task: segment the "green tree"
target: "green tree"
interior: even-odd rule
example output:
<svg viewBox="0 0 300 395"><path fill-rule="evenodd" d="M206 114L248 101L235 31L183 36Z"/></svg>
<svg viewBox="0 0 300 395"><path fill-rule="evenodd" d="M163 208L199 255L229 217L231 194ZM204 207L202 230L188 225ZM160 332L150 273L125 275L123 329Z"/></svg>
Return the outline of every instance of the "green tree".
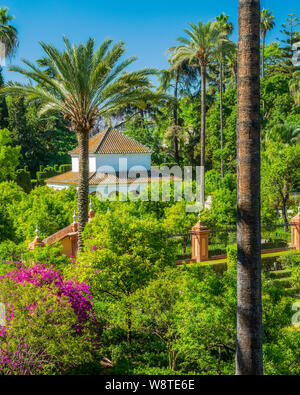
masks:
<svg viewBox="0 0 300 395"><path fill-rule="evenodd" d="M77 194L75 188L60 191L56 191L46 186L40 186L31 191L30 195L22 194L21 201L12 201L8 204L7 209L9 216L13 221L17 240L22 241L32 241L35 235L36 226L38 225L40 230L40 237L43 239L57 232L72 223L72 216L75 209L77 201L76 196Z"/></svg>
<svg viewBox="0 0 300 395"><path fill-rule="evenodd" d="M6 99L2 97L0 97L0 128L3 129L8 127L8 109L6 101ZM2 74L2 69L0 66L0 89L4 87L4 82Z"/></svg>
<svg viewBox="0 0 300 395"><path fill-rule="evenodd" d="M28 102L40 102L39 114L54 113L61 113L69 121L70 129L77 133L79 148L79 172L78 211L79 233L79 250L83 248L82 232L88 220L89 168L89 136L99 116L106 117L129 104L144 108L147 102L157 96L148 89L151 85L147 76L154 74L153 68L129 73L124 71L136 58L119 61L125 51L123 42L118 42L111 47L112 40L105 40L96 51L93 39L89 39L86 44L71 45L67 38L64 38L65 48L62 53L51 45L40 43L47 56L47 60L54 78L50 77L48 72L29 62L24 60L29 69L14 66L10 67L11 71L19 72L37 83L36 87L32 85L11 84L2 90L2 94L24 95Z"/></svg>
<svg viewBox="0 0 300 395"><path fill-rule="evenodd" d="M141 218L137 214L134 206L119 203L106 214L98 214L86 228L85 233L85 251L79 255L79 263L75 268L71 268L70 276L74 275L81 281L87 281L91 283L93 292L97 299L107 300L120 306L122 311L122 317L121 321L125 321L129 344L132 337L132 306L128 299L135 291L144 286L162 270L167 266L175 266L175 260L173 242L168 237L167 233L159 222L152 217L147 215Z"/></svg>
<svg viewBox="0 0 300 395"><path fill-rule="evenodd" d="M177 320L178 316L177 305L180 301L182 292L184 288L184 276L176 269L169 269L160 274L159 278L153 280L144 288L137 291L132 298L132 303L134 307L134 325L137 330L155 335L165 344L168 353L169 363L169 369L175 371L178 354L176 347L179 337L178 324Z"/></svg>
<svg viewBox="0 0 300 395"><path fill-rule="evenodd" d="M172 206L165 209L165 219L163 223L166 230L169 234L177 235L183 235L182 237L184 250L184 254L186 252L187 244L190 236L190 232L192 228L196 223L198 219L197 214L193 213L187 213L186 209L187 203L185 202L178 202Z"/></svg>
<svg viewBox="0 0 300 395"><path fill-rule="evenodd" d="M283 48L284 54L284 67L285 73L292 74L296 71L295 67L292 63L292 59L294 51L292 46L299 41L300 36L299 31L299 27L300 23L298 18L295 13L290 13L286 19L286 23L282 23L282 28L280 31L284 37L281 41L284 46Z"/></svg>
<svg viewBox="0 0 300 395"><path fill-rule="evenodd" d="M10 131L7 129L2 129L0 132L0 182L8 180L14 179L16 175L15 172L19 164L20 152L21 147L11 147L12 140Z"/></svg>
<svg viewBox="0 0 300 395"><path fill-rule="evenodd" d="M269 197L269 204L275 204L277 207L277 211L281 210L281 214L285 225L285 230L288 231L289 227L288 210L290 202L290 191L298 187L300 180L300 172L299 168L300 158L300 145L287 146L278 142L268 143L262 157L262 187L266 192Z"/></svg>
<svg viewBox="0 0 300 395"><path fill-rule="evenodd" d="M16 218L10 215L9 208L12 203L17 204L26 196L22 188L18 186L15 182L11 181L8 181L0 183L0 242L11 240L16 241L15 227L14 220Z"/></svg>

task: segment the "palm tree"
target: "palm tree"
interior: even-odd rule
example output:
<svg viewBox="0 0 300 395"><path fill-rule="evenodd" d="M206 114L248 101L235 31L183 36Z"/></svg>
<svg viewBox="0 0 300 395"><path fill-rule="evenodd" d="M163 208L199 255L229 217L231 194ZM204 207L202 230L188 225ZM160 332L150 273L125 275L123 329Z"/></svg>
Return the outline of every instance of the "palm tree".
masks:
<svg viewBox="0 0 300 395"><path fill-rule="evenodd" d="M179 95L182 94L183 89L180 89L180 85L187 89L191 85L192 81L196 79L197 73L195 67L190 66L186 60L181 63L172 64L171 58L169 59L170 65L169 69L160 71L159 79L160 83L159 88L159 92L167 92L173 89L173 113L172 126L167 130L171 136L173 141L174 155L175 162L179 163L180 158L179 156L179 152L178 131L182 129L178 124L178 119Z"/></svg>
<svg viewBox="0 0 300 395"><path fill-rule="evenodd" d="M79 250L83 249L82 232L88 220L89 170L89 137L97 119L106 117L129 104L142 108L146 106L146 102L156 96L150 89L149 77L156 71L152 69L146 69L129 73L124 71L136 58L132 57L124 60L119 60L125 51L123 42L118 42L111 46L112 40L105 40L96 51L94 41L91 37L86 44L71 45L67 38L64 38L65 48L63 52L50 45L43 43L41 45L48 59L46 71L27 61L23 60L28 69L15 66L11 66L9 70L21 73L38 84L34 85L11 84L2 90L2 94L24 95L28 102L36 102L40 105L39 114L52 113L61 113L69 123L71 130L77 133L79 149L79 181L78 204L79 240Z"/></svg>
<svg viewBox="0 0 300 395"><path fill-rule="evenodd" d="M295 145L300 144L300 125L294 124L290 124L286 122L281 124L276 125L266 133L266 142L271 141L288 146L291 145Z"/></svg>
<svg viewBox="0 0 300 395"><path fill-rule="evenodd" d="M9 58L13 56L19 44L18 41L18 33L16 28L9 23L15 18L12 16L8 15L8 8L0 8L0 41L3 46L4 44L4 48L5 50L3 56L4 58L9 57Z"/></svg>
<svg viewBox="0 0 300 395"><path fill-rule="evenodd" d="M228 36L232 34L233 32L233 25L230 21L229 23L229 15L224 14L226 13L221 13L220 16L217 16L216 19L217 22L222 28Z"/></svg>
<svg viewBox="0 0 300 395"><path fill-rule="evenodd" d="M265 41L267 32L273 29L275 25L273 12L268 9L263 9L261 12L261 20L260 25L262 44L262 54L261 75L263 79L264 77L264 59Z"/></svg>
<svg viewBox="0 0 300 395"><path fill-rule="evenodd" d="M0 61L2 61L7 57L12 58L15 53L18 46L18 33L16 28L9 23L15 18L12 16L8 15L8 8L0 8L0 41L2 48L0 48L1 52L0 53ZM6 116L7 118L7 106L5 98L1 98L0 101L0 121L2 128L7 126ZM4 87L4 81L2 73L2 68L0 65L0 88Z"/></svg>
<svg viewBox="0 0 300 395"><path fill-rule="evenodd" d="M238 77L238 163L238 199L237 232L238 255L237 264L237 337L236 375L261 375L263 371L262 344L262 317L261 294L261 236L260 205L260 41L259 37L260 27L260 0L239 0L239 20Z"/></svg>
<svg viewBox="0 0 300 395"><path fill-rule="evenodd" d="M234 42L226 41L221 40L216 52L217 57L220 67L220 82L219 86L220 104L220 126L221 148L221 177L224 178L224 162L223 158L224 140L224 136L223 113L223 73L224 61L225 53L229 52L233 46L235 46ZM222 13L220 16L216 17L217 22L221 30L228 36L233 33L233 24L230 22L228 22L229 16Z"/></svg>
<svg viewBox="0 0 300 395"><path fill-rule="evenodd" d="M174 91L173 95L174 99L173 108L173 119L172 126L175 131L178 121L178 88L180 76L180 67L178 67L173 69L172 68L165 70L161 70L159 79L160 81L160 85L159 90L165 92L169 89L171 85L171 81L174 80ZM177 134L172 132L173 145L174 149L174 158L176 163L179 163L179 150Z"/></svg>
<svg viewBox="0 0 300 395"><path fill-rule="evenodd" d="M204 195L205 187L205 149L206 127L206 80L207 68L214 57L216 48L221 41L226 41L226 33L220 29L216 22L208 22L206 25L199 21L197 25L193 24L190 24L191 30L185 29L184 31L190 38L181 37L177 39L181 44L181 45L170 48L171 56L171 60L174 65L187 61L191 64L196 62L200 65L201 77L201 166L201 204L203 208L205 199Z"/></svg>
<svg viewBox="0 0 300 395"><path fill-rule="evenodd" d="M226 57L225 58L227 67L230 69L232 75L234 86L237 90L237 46L235 45L234 47L230 48L230 50L226 53Z"/></svg>

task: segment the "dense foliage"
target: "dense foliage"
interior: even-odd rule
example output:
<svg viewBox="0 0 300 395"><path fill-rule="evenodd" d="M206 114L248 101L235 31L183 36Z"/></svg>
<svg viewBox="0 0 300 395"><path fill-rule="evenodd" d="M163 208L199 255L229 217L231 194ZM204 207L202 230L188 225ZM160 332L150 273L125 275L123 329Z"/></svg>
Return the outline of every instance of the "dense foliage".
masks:
<svg viewBox="0 0 300 395"><path fill-rule="evenodd" d="M96 334L99 329L99 325L93 314L92 298L89 288L86 284L67 281L53 268L39 265L32 266L28 268L16 263L17 269L0 276L0 301L6 305L6 327L1 327L0 334L1 341L0 354L0 372L7 375L18 374L61 373L78 365L91 362L93 350L100 344Z"/></svg>
<svg viewBox="0 0 300 395"><path fill-rule="evenodd" d="M152 164L158 166L198 166L205 147L205 190L206 206L200 218L209 228L217 231L209 236L217 244L216 251L227 251L227 265L201 265L175 266L176 258L191 254L190 231L198 220L198 213L187 213L190 202L175 199L175 185L171 183L170 201L145 201L133 198L125 202L110 202L96 196L91 198L96 215L83 231L84 248L77 258L62 255L62 246L58 244L29 251L27 247L34 238L37 224L40 238L44 239L70 224L78 199L76 188L56 191L44 185L44 179L71 169L69 152L78 144L66 119L60 115L39 115L39 105L33 100L30 104L21 96L0 96L0 301L6 308L6 326L0 327L0 375L94 373L102 372L100 361L109 361L108 374L234 374L236 324L236 269L237 253L234 231L237 213L236 164L237 80L237 46L230 38L233 28L228 15L221 14L214 23L191 25L192 30L209 35L206 57L199 59L194 45L201 47L202 42L182 38L170 61L170 68L157 73L160 85L155 89L149 82L147 68L140 81L137 73L121 75L119 83L131 81L128 96L134 95L134 86L138 81L146 90L147 103L117 106L109 119L94 119L93 135L109 124L116 124L125 133L153 150ZM299 19L291 14L281 31L281 41L267 43L268 31L274 28L274 17L268 9L262 13L261 148L261 208L264 244L269 247L286 247L290 240L289 220L297 213L297 203L290 192L300 188L300 71L292 62L293 44L300 40ZM263 277L263 325L265 374L300 374L299 361L300 332L291 324L294 303L299 300L300 278L300 254L291 252L277 257L269 257ZM52 72L46 58L38 61L45 81ZM18 45L16 29L10 29L11 54ZM123 44L118 44L107 61L113 63L123 50ZM12 20L2 8L0 32ZM201 83L207 77L206 104L201 99ZM204 114L206 118L206 138L201 140ZM105 97L119 94L113 84ZM272 225L280 223L278 236ZM0 69L0 87L5 86ZM105 70L113 74L123 69Z"/></svg>

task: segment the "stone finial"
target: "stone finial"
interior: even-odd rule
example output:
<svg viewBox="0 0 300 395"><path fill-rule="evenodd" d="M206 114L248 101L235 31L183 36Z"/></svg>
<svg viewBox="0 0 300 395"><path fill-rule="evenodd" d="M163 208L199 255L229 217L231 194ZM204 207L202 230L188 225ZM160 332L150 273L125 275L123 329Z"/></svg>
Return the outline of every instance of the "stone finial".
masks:
<svg viewBox="0 0 300 395"><path fill-rule="evenodd" d="M201 210L200 210L198 215L199 219L200 224L201 222Z"/></svg>
<svg viewBox="0 0 300 395"><path fill-rule="evenodd" d="M39 228L37 223L35 233L36 234L36 238L39 238Z"/></svg>
<svg viewBox="0 0 300 395"><path fill-rule="evenodd" d="M92 197L90 200L90 206L89 204L90 209L90 213L91 212L95 211L93 210L93 206Z"/></svg>
<svg viewBox="0 0 300 395"><path fill-rule="evenodd" d="M74 209L73 220L73 224L76 224L77 220L76 222L77 218L76 212Z"/></svg>

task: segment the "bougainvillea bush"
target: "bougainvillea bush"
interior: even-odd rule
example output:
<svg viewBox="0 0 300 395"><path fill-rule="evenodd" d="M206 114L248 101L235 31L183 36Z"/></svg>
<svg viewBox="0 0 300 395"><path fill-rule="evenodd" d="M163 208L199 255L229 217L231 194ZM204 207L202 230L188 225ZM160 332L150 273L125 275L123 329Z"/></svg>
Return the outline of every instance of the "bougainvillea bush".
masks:
<svg viewBox="0 0 300 395"><path fill-rule="evenodd" d="M0 373L8 375L23 374L61 374L76 367L91 363L93 359L93 354L100 344L99 337L99 325L93 314L93 303L89 288L86 284L67 281L54 268L41 265L35 265L28 268L19 264L18 268L0 277L0 302L6 306L6 325L0 328Z"/></svg>

